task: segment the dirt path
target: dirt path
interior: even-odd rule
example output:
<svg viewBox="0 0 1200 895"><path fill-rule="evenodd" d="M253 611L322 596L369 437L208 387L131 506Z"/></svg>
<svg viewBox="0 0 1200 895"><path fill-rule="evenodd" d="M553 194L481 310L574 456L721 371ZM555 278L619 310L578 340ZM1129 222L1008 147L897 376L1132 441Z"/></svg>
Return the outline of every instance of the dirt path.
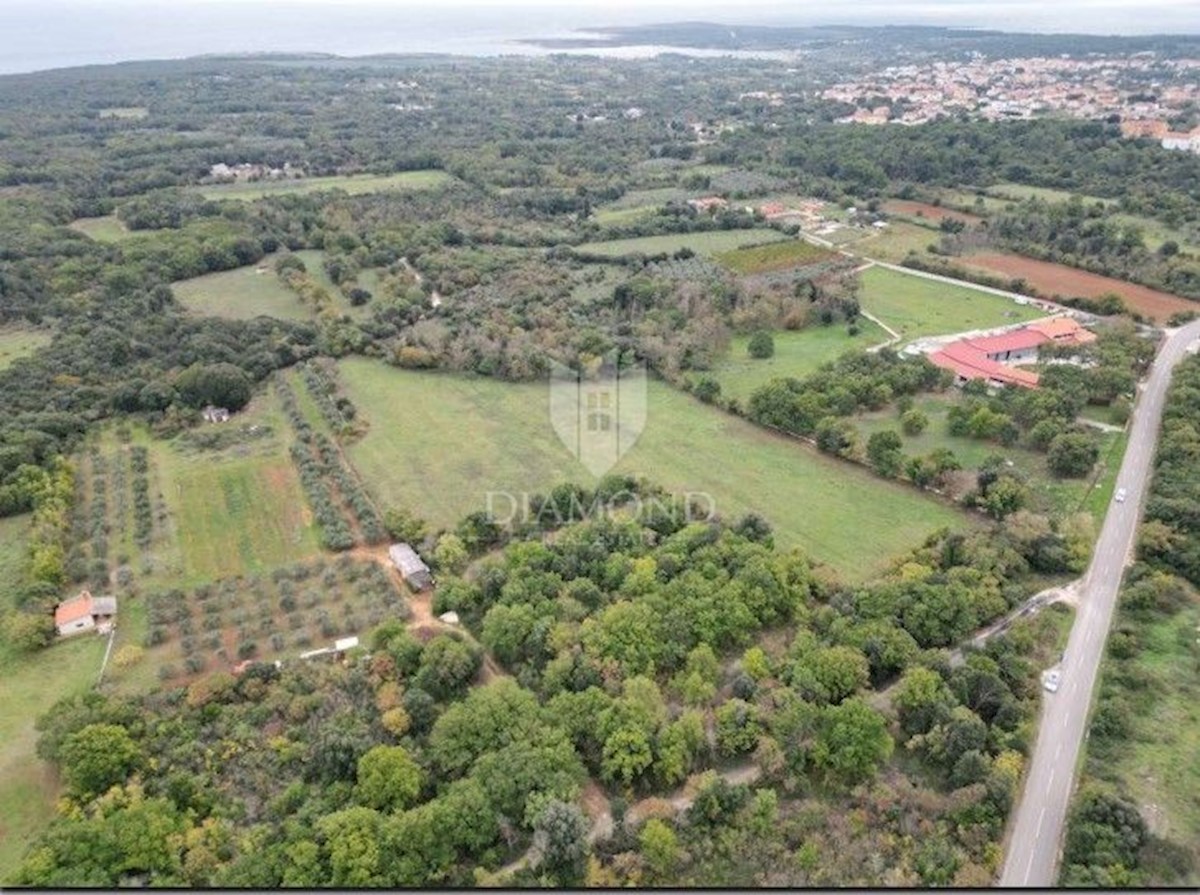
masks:
<svg viewBox="0 0 1200 895"><path fill-rule="evenodd" d="M429 629L455 631L480 648L483 658L480 673L480 683L486 684L503 677L511 677L465 627L446 623L433 614L432 605L434 591L430 590L414 593L405 584L402 577L389 558L387 545L359 546L347 551L347 555L362 561L375 562L384 568L399 591L408 595L407 603L412 615L405 625L410 631Z"/></svg>
<svg viewBox="0 0 1200 895"><path fill-rule="evenodd" d="M649 797L638 802L631 806L625 815L624 823L627 828L635 827L645 816L652 807L665 801L678 814L688 810L695 801L697 780L700 775L694 775L671 795L664 797ZM761 775L760 767L747 762L719 772L719 776L732 785L751 784L757 781Z"/></svg>
<svg viewBox="0 0 1200 895"><path fill-rule="evenodd" d="M413 278L415 282L420 288L424 283L424 277L410 262L407 257L402 257L399 261ZM432 308L437 308L441 305L443 300L441 295L436 289L432 289L430 295L430 304Z"/></svg>

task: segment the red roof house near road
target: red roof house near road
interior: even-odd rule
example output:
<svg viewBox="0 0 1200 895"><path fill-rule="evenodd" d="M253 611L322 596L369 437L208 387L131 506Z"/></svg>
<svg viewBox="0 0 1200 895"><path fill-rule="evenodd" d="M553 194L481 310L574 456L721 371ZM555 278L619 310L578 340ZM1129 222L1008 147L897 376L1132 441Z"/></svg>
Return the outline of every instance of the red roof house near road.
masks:
<svg viewBox="0 0 1200 895"><path fill-rule="evenodd" d="M962 380L986 379L989 384L999 386L1011 384L1029 388L1037 388L1038 377L1035 373L1008 366L992 359L966 341L950 343L940 350L929 355L929 360L940 368L951 370Z"/></svg>
<svg viewBox="0 0 1200 895"><path fill-rule="evenodd" d="M930 361L942 368L952 370L961 380L986 379L989 383L997 386L1011 384L1032 388L1037 387L1038 379L1037 374L1006 365L1036 361L1040 345L1051 343L1057 344L1082 345L1095 341L1096 336L1070 317L1059 316L1034 321L1023 327L993 336L973 337L951 343L929 356Z"/></svg>

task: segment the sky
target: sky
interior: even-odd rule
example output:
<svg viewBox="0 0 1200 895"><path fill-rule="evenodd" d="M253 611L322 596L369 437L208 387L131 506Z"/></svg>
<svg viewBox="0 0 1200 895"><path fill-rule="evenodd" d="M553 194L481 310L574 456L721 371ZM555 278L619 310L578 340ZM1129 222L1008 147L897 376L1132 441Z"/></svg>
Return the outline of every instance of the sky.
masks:
<svg viewBox="0 0 1200 895"><path fill-rule="evenodd" d="M281 51L319 51L350 55L431 51L484 55L515 51L512 42L522 37L561 37L585 27L692 20L737 24L917 24L991 28L1010 31L1069 31L1099 34L1200 33L1200 0L775 0L722 0L605 0L599 3L564 0L217 0L0 0L0 73L133 59L172 58L210 53Z"/></svg>

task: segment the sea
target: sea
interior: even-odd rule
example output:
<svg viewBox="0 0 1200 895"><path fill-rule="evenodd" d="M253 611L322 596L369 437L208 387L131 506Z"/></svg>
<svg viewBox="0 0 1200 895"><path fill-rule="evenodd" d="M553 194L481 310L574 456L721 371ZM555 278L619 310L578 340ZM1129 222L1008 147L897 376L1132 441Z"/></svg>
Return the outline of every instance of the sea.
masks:
<svg viewBox="0 0 1200 895"><path fill-rule="evenodd" d="M471 56L532 55L552 52L522 39L577 37L589 28L674 21L705 21L731 24L817 25L821 24L894 25L908 24L987 28L1014 31L1128 34L1200 32L1199 0L880 0L781 0L772 3L750 0L734 4L712 0L612 0L586 3L569 0L444 0L440 2L400 0L0 0L0 74L142 59L171 59L208 54L272 52L321 52L347 56L393 53L442 53ZM650 56L663 48L630 46L586 51L604 56ZM729 53L695 51L697 55L725 55Z"/></svg>

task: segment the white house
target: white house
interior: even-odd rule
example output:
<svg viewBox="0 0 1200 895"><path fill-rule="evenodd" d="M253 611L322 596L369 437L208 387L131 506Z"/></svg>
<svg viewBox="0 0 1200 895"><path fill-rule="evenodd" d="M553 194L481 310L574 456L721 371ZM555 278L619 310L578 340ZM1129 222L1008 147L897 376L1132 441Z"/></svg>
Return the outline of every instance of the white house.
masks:
<svg viewBox="0 0 1200 895"><path fill-rule="evenodd" d="M59 636L69 636L91 630L106 633L111 630L117 611L117 602L115 596L94 597L85 589L77 597L59 604L55 611L55 624Z"/></svg>

